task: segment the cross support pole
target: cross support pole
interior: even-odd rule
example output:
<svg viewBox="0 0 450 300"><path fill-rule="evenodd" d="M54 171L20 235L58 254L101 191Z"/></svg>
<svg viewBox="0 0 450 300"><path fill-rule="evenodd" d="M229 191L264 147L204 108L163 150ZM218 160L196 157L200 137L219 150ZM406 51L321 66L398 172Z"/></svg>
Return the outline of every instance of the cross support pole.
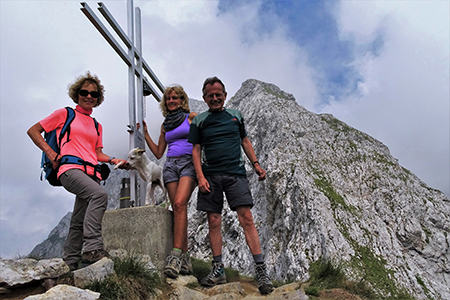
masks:
<svg viewBox="0 0 450 300"><path fill-rule="evenodd" d="M143 125L140 130L136 130L136 125L139 121L141 125L144 118L144 90L143 92L144 81L151 94L159 103L162 98L159 92L163 93L164 87L142 56L141 12L138 7L134 9L133 0L127 0L127 33L124 32L118 23L102 2L98 3L98 10L123 43L126 51L122 46L114 37L86 2L81 2L81 10L99 32L122 59L128 67L129 126L129 149L137 147L145 149L145 139L143 133ZM143 180L138 177L135 171L130 171L130 197L137 207L145 204L146 186ZM151 81L144 77L146 73L149 76Z"/></svg>

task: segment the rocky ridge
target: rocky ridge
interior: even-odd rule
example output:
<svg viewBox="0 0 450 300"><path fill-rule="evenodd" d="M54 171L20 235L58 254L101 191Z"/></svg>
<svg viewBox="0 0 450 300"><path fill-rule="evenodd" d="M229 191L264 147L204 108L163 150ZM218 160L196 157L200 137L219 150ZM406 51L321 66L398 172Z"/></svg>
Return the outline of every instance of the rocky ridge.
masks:
<svg viewBox="0 0 450 300"><path fill-rule="evenodd" d="M315 114L308 111L297 103L292 95L284 92L274 85L254 80L246 80L236 95L227 102L227 107L239 109L245 117L247 131L261 164L268 174L265 182L258 182L249 163L247 169L255 203L253 210L271 277L278 280L307 280L310 263L322 258L342 263L351 279L367 281L384 297L403 288L419 299L450 299L450 199L443 193L429 187L416 176L401 166L390 153L388 147L370 136L351 127L328 114ZM223 216L224 247L223 253L228 265L248 274L252 273L252 258L245 243L245 238L234 213L226 211ZM192 233L190 240L193 253L202 258L208 257L207 228L203 214L191 210L190 227Z"/></svg>
<svg viewBox="0 0 450 300"><path fill-rule="evenodd" d="M44 300L76 300L83 299L96 300L101 299L101 294L87 289L93 281L101 281L106 277L114 274L114 263L112 259L105 258L87 267L75 271L68 276L68 268L61 258L38 260L32 259L8 260L0 260L1 269L0 274L0 296L11 294L7 299ZM309 299L299 287L299 283L293 283L277 288L270 295L262 296L255 285L238 282L231 282L211 288L204 288L200 286L196 277L192 276L180 276L176 279L165 278L168 285L164 292L160 290L150 299L169 299L173 300L204 299L214 299L218 300L235 299L251 300L264 299L288 299L305 300ZM20 286L34 282L41 283L44 288L30 292L20 292ZM147 267L151 270L156 270L149 256L143 255L140 259L145 262ZM111 257L125 257L129 255L123 250L114 250L110 251Z"/></svg>
<svg viewBox="0 0 450 300"><path fill-rule="evenodd" d="M308 273L311 263L320 259L329 259L342 264L346 272L351 278L369 283L382 297L404 289L418 299L450 299L450 200L445 194L428 186L408 170L402 167L390 153L386 145L327 114L317 114L310 112L297 103L294 97L274 85L254 80L246 80L234 97L228 100L226 107L240 109L245 119L247 131L262 167L267 171L267 180L259 183L249 163L246 167L256 206L252 210L259 232L270 276L274 279L284 281L303 281L308 279ZM253 260L246 245L244 236L235 214L226 207L223 213L223 225L224 241L223 254L226 265L249 275L253 273ZM205 214L196 211L196 191L194 191L189 206L189 242L192 255L201 259L209 259L210 253L207 236L208 229ZM117 209L120 181L127 172L115 170L105 184L111 199L108 209ZM193 111L203 112L206 108L204 102L191 100L190 104Z"/></svg>

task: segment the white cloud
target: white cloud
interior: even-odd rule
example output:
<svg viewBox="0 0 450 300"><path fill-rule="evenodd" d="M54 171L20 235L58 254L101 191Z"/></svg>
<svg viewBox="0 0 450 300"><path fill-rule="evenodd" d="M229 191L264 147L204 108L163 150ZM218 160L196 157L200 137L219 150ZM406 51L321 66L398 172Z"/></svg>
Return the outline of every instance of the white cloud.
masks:
<svg viewBox="0 0 450 300"><path fill-rule="evenodd" d="M135 6L141 6L143 14L152 18L160 18L173 27L182 26L187 26L192 23L198 24L201 23L209 23L214 20L217 13L217 7L218 1L168 1L159 0L155 1L139 1L135 3Z"/></svg>
<svg viewBox="0 0 450 300"><path fill-rule="evenodd" d="M273 29L273 33L260 36L255 25L258 21L257 7L249 5L243 5L229 14L220 14L212 19L192 20L188 27L183 24L176 27L168 25L164 18L151 18L144 20L148 39L144 41L145 53L150 53L147 58L163 82L170 84L178 83L183 85L189 96L196 99L201 99L201 86L205 78L216 75L220 77L226 85L229 95L234 95L244 80L253 78L278 84L281 88L295 94L305 106L312 107L317 98L316 88L311 79L313 70L307 65L307 58L305 52L290 40L286 38L283 27ZM160 60L152 60L156 56ZM215 15L216 11L209 14Z"/></svg>
<svg viewBox="0 0 450 300"><path fill-rule="evenodd" d="M393 155L399 158L400 164L411 170L427 183L450 194L449 153L449 30L448 23L449 3L441 1L425 2L416 1L412 2L370 2L342 1L340 13L341 34L346 37L355 36L360 43L366 43L370 41L367 37L379 28L384 28L383 32L384 44L379 56L375 56L369 53L363 53L354 63L365 79L360 84L362 96L339 103L335 102L325 109L344 121L384 142L390 149Z"/></svg>

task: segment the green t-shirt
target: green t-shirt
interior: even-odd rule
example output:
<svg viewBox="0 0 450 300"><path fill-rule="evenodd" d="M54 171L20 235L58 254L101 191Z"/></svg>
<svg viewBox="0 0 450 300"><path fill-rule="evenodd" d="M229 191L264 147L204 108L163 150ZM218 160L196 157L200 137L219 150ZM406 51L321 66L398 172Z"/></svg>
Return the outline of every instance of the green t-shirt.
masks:
<svg viewBox="0 0 450 300"><path fill-rule="evenodd" d="M204 175L227 175L246 176L242 152L241 143L242 139L247 136L244 124L244 120L240 112L234 109L225 109L219 112L206 111L196 116L191 123L188 140L191 143L201 145L201 150L202 168Z"/></svg>

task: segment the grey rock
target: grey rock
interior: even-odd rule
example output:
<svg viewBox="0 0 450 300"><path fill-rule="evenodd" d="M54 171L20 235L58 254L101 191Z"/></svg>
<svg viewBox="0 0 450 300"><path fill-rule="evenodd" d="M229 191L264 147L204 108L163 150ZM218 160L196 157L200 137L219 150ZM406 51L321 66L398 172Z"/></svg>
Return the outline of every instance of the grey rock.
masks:
<svg viewBox="0 0 450 300"><path fill-rule="evenodd" d="M39 281L48 278L55 278L69 272L69 268L61 258L57 258L46 260L38 260L26 258L27 259L10 260L12 259L0 260L0 285L6 287L11 287L25 284L34 281Z"/></svg>
<svg viewBox="0 0 450 300"><path fill-rule="evenodd" d="M178 286L173 289L173 290L170 295L170 300L197 300L208 299L207 295L195 290L188 288L184 286Z"/></svg>
<svg viewBox="0 0 450 300"><path fill-rule="evenodd" d="M198 282L197 278L191 275L187 276L183 276L181 275L174 279L173 279L169 277L166 278L166 282L173 287L184 286L185 286L189 284L198 284Z"/></svg>
<svg viewBox="0 0 450 300"><path fill-rule="evenodd" d="M234 293L224 293L222 294L215 295L207 298L210 300L235 300L242 299L242 295Z"/></svg>
<svg viewBox="0 0 450 300"><path fill-rule="evenodd" d="M94 292L89 290L85 290L75 287L67 285L57 285L43 294L35 295L26 297L24 300L96 300L100 299L100 293Z"/></svg>
<svg viewBox="0 0 450 300"><path fill-rule="evenodd" d="M241 299L246 300L277 300L281 299L292 300L308 300L309 298L302 290L298 290L283 292L279 292L275 291L268 295L263 296L261 295L249 295Z"/></svg>
<svg viewBox="0 0 450 300"><path fill-rule="evenodd" d="M189 105L191 112L201 113L209 109L207 104L203 100L189 99Z"/></svg>
<svg viewBox="0 0 450 300"><path fill-rule="evenodd" d="M56 227L51 231L46 240L34 247L32 251L30 252L29 257L32 257L41 259L58 258L62 257L64 243L68 234L70 221L72 214L71 212L68 212L60 221Z"/></svg>
<svg viewBox="0 0 450 300"><path fill-rule="evenodd" d="M231 293L236 294L243 295L244 293L243 289L240 282L233 282L225 284L217 285L213 287L206 290L208 295L212 296L215 295L227 293Z"/></svg>
<svg viewBox="0 0 450 300"><path fill-rule="evenodd" d="M90 284L96 281L101 281L107 277L111 275L115 274L114 268L114 264L113 260L105 257L91 265L73 272L73 277L75 286L80 288L84 288Z"/></svg>
<svg viewBox="0 0 450 300"><path fill-rule="evenodd" d="M244 291L242 287L240 282L233 282L231 283L223 284L215 286L205 291L206 293L209 297L208 299L220 300L224 300L228 299L230 300L237 299L241 299L244 295Z"/></svg>

